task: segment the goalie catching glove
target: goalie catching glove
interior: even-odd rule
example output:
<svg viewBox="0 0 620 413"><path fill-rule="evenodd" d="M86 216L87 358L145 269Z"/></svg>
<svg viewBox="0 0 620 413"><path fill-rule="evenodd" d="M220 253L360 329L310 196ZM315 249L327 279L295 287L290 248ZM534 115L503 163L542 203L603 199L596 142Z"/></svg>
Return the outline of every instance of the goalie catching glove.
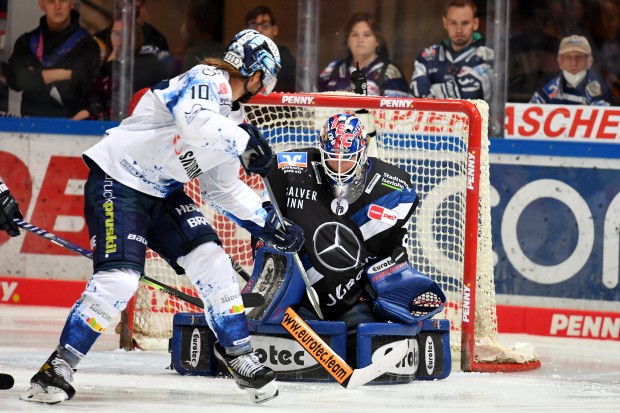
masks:
<svg viewBox="0 0 620 413"><path fill-rule="evenodd" d="M263 241L269 246L271 246L281 252L285 253L298 251L302 248L304 241L304 234L303 229L289 219L284 218L284 224L280 220L275 209L270 205L263 207L267 212L267 216L265 219L265 224L260 233L251 234Z"/></svg>
<svg viewBox="0 0 620 413"><path fill-rule="evenodd" d="M0 182L0 228L8 233L10 236L15 237L21 235L18 227L13 220L14 218L23 219L23 217L19 209L18 204L11 194L8 188L4 183Z"/></svg>
<svg viewBox="0 0 620 413"><path fill-rule="evenodd" d="M247 132L249 136L248 143L246 149L239 157L242 165L247 174L255 173L263 177L265 177L271 173L275 165L275 161L272 150L268 142L254 125L244 123L237 125Z"/></svg>
<svg viewBox="0 0 620 413"><path fill-rule="evenodd" d="M372 307L375 316L386 321L392 321L407 324L412 324L430 318L442 310L445 305L446 298L438 284L428 277L416 271L407 263L405 248L399 247L390 257L368 266L365 271L372 288L368 291L373 301Z"/></svg>

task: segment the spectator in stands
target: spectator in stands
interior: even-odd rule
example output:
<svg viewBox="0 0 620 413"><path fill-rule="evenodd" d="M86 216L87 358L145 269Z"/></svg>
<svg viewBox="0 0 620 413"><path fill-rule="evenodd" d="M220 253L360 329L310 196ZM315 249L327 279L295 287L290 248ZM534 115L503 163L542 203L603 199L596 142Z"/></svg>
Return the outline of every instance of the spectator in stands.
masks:
<svg viewBox="0 0 620 413"><path fill-rule="evenodd" d="M351 73L355 71L357 64L367 78L367 95L374 95L393 96L400 97L408 97L408 86L401 71L389 58L389 53L379 24L373 16L364 12L358 12L351 16L344 29L345 37L345 45L347 53L345 58L333 61L319 74L318 87L319 92L330 91L351 91Z"/></svg>
<svg viewBox="0 0 620 413"><path fill-rule="evenodd" d="M114 68L119 64L119 56L121 44L122 20L117 20L113 23L109 39L107 39L105 50L108 52L103 61L93 85L88 107L90 119L99 120L112 120L112 97ZM144 88L150 88L163 79L167 79L169 74L164 64L153 53L142 53L143 32L139 26L135 26L135 40L133 57L134 64L132 94Z"/></svg>
<svg viewBox="0 0 620 413"><path fill-rule="evenodd" d="M410 93L416 97L470 99L482 99L489 100L491 96L491 87L493 56L493 51L485 46L485 41L477 31L479 26L479 20L476 16L477 6L470 0L453 0L448 3L443 19L443 26L447 33L448 38L427 48L417 56L410 86Z"/></svg>
<svg viewBox="0 0 620 413"><path fill-rule="evenodd" d="M612 101L612 97L610 89L600 77L591 70L593 60L591 47L585 36L571 35L562 39L558 52L557 62L561 71L547 84L535 92L529 103L549 104L598 105L610 106Z"/></svg>
<svg viewBox="0 0 620 413"><path fill-rule="evenodd" d="M145 21L142 9L146 0L134 0L136 23L141 27L143 40L142 48L141 52L148 52L156 54L161 51L169 52L169 48L167 40L164 35L159 32L154 26ZM95 34L98 39L105 43L109 37L112 29L112 24L111 24L103 30Z"/></svg>
<svg viewBox="0 0 620 413"><path fill-rule="evenodd" d="M153 54L161 63L165 65L168 74L167 77L173 77L181 73L181 64L180 60L170 53L168 43L164 35L159 32L154 26L145 21L143 7L147 0L135 0L135 24L142 30L142 44L139 52L142 54ZM104 48L102 52L102 56L108 56L112 50L104 49L110 47L109 41L114 21L107 27L94 35L98 41L99 45Z"/></svg>
<svg viewBox="0 0 620 413"><path fill-rule="evenodd" d="M183 72L189 70L205 57L221 57L226 50L226 46L214 40L214 31L217 16L214 12L214 5L212 0L191 0L186 14L186 18L181 29L182 35L185 41L185 50L182 61Z"/></svg>
<svg viewBox="0 0 620 413"><path fill-rule="evenodd" d="M275 16L269 7L261 6L257 6L246 13L245 20L246 28L255 30L274 41L279 32ZM296 60L289 49L285 46L278 43L277 46L280 52L282 68L278 77L278 82L274 90L277 92L295 92L296 72Z"/></svg>
<svg viewBox="0 0 620 413"><path fill-rule="evenodd" d="M88 32L79 24L80 14L73 9L74 0L39 0L39 6L44 13L37 28L20 36L17 40L9 60L8 83L11 88L22 92L21 116L39 116L72 118L78 120L87 118L89 114L86 110L88 93L100 61L99 48Z"/></svg>
<svg viewBox="0 0 620 413"><path fill-rule="evenodd" d="M526 2L510 2L510 31L507 82L508 92L508 102L528 102L532 95L541 84L545 83L555 75L557 55L560 38L555 35L556 29L548 24L549 20L548 2L544 0L530 0Z"/></svg>

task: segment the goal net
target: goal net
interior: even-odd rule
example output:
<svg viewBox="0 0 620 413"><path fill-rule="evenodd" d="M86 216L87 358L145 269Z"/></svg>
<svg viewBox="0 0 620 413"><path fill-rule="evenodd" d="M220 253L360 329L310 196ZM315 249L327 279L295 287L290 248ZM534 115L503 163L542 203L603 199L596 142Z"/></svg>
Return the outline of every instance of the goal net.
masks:
<svg viewBox="0 0 620 413"><path fill-rule="evenodd" d="M430 276L441 286L447 297L445 312L435 317L450 319L452 353L460 362L463 371L516 371L536 368L541 365L531 350L505 347L498 342L491 236L490 193L489 173L488 106L484 101L411 99L353 95L345 93L329 94L287 94L273 93L268 96L256 96L245 108L247 121L257 126L277 151L315 146L319 130L328 118L337 113L352 113L359 117L372 137L369 154L399 166L411 174L420 202L410 222L408 248L411 264L419 271ZM172 315L177 312L196 312L200 309L146 286L140 286L133 308L133 337L143 349L166 345L172 331ZM185 188L203 211L220 237L228 254L249 271L253 267L248 233L201 203L196 183L190 182ZM187 293L195 295L187 277L178 277L154 252L147 260L146 274ZM251 187L262 193L262 181L258 178L247 178L241 173Z"/></svg>

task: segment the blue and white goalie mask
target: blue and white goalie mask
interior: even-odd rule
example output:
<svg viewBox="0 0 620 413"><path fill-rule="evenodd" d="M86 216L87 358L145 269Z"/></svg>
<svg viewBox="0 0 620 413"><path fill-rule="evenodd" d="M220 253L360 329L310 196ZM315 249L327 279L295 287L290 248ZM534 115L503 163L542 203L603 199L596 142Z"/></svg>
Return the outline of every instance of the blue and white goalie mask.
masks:
<svg viewBox="0 0 620 413"><path fill-rule="evenodd" d="M328 119L321 130L319 143L322 163L324 170L335 197L351 203L358 199L364 188L367 165L367 135L362 123L357 117L347 114L337 114Z"/></svg>
<svg viewBox="0 0 620 413"><path fill-rule="evenodd" d="M247 29L240 32L233 38L224 55L223 60L229 63L239 70L244 77L248 78L258 71L262 71L262 93L266 95L272 92L277 82L277 77L281 67L281 60L278 48L272 40L254 30Z"/></svg>

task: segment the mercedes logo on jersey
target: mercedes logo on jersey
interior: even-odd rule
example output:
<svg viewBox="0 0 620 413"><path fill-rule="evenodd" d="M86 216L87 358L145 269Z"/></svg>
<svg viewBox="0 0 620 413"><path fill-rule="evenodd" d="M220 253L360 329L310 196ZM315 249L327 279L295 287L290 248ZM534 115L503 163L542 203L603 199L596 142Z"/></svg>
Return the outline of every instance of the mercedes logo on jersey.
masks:
<svg viewBox="0 0 620 413"><path fill-rule="evenodd" d="M331 270L336 271L345 271L356 267L360 264L361 246L360 242L351 229L337 222L329 222L319 226L315 232L313 238L313 245L315 254L322 265Z"/></svg>

